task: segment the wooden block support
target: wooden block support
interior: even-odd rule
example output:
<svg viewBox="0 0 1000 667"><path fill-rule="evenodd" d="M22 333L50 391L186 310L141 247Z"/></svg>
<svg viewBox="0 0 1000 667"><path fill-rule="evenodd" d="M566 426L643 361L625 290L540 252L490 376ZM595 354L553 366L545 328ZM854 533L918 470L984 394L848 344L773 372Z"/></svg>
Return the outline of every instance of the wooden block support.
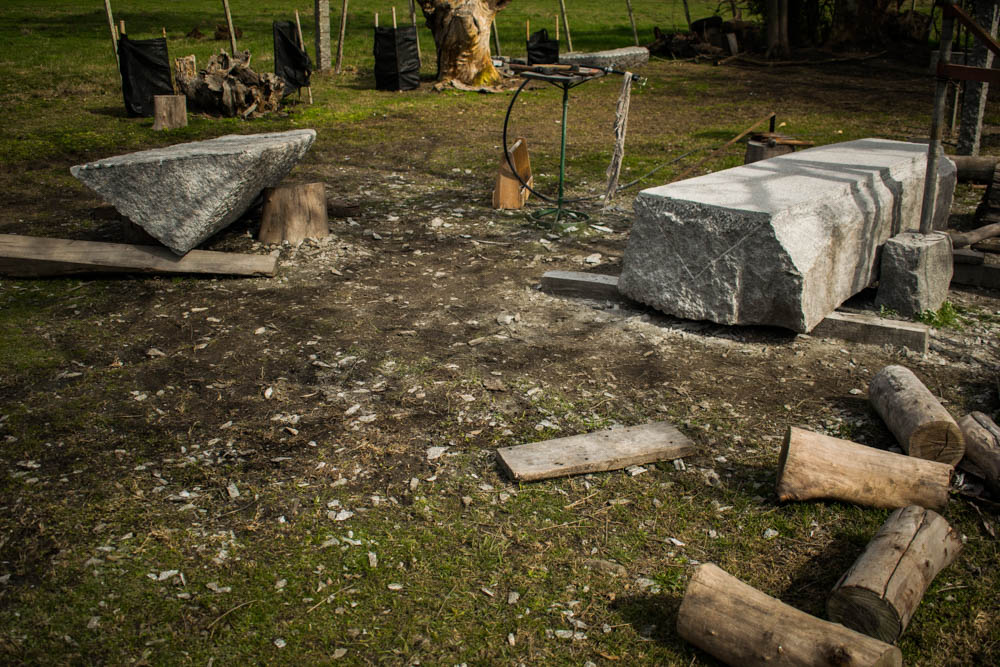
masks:
<svg viewBox="0 0 1000 667"><path fill-rule="evenodd" d="M697 450L695 444L668 422L658 422L644 425L602 431L498 449L497 453L501 464L514 480L529 481L579 474L612 470L663 460L671 460L694 454Z"/></svg>
<svg viewBox="0 0 1000 667"><path fill-rule="evenodd" d="M977 466L983 474L988 484L994 492L1000 491L1000 429L990 417L980 412L972 412L959 420L958 424L964 435L966 448L965 457Z"/></svg>
<svg viewBox="0 0 1000 667"><path fill-rule="evenodd" d="M895 320L869 315L837 311L829 315L810 332L812 336L844 340L857 343L881 345L888 344L906 347L922 354L928 352L930 335L928 326L920 323Z"/></svg>
<svg viewBox="0 0 1000 667"><path fill-rule="evenodd" d="M689 583L678 613L677 630L680 636L726 664L739 667L816 666L862 667L902 667L902 654L898 648L840 625L811 616L759 591L727 573L714 564L707 563L697 566Z"/></svg>
<svg viewBox="0 0 1000 667"><path fill-rule="evenodd" d="M0 234L0 274L16 277L44 277L88 273L177 273L264 276L274 276L278 259L273 256L250 255L209 251L191 250L181 258L165 247L81 241Z"/></svg>
<svg viewBox="0 0 1000 667"><path fill-rule="evenodd" d="M152 129L158 131L182 128L188 125L185 95L154 95L154 120Z"/></svg>
<svg viewBox="0 0 1000 667"><path fill-rule="evenodd" d="M836 585L827 604L827 615L831 620L885 642L896 642L907 627L927 588L939 572L953 562L962 547L961 538L941 516L930 510L915 506L909 506L895 511L883 525L862 554Z"/></svg>
<svg viewBox="0 0 1000 667"><path fill-rule="evenodd" d="M894 509L911 505L941 510L947 504L953 470L951 465L897 454L790 426L786 435L779 459L777 494L781 501L800 501L816 499L830 499L874 507Z"/></svg>
<svg viewBox="0 0 1000 667"><path fill-rule="evenodd" d="M891 365L883 368L872 379L869 386L869 400L902 447L911 456L956 465L965 453L964 437L955 420L913 372L903 366Z"/></svg>
<svg viewBox="0 0 1000 667"><path fill-rule="evenodd" d="M329 234L326 196L324 183L317 182L307 184L278 186L274 188L265 188L263 195L262 220L257 240L267 244L276 244L286 241L295 245L307 238L323 238Z"/></svg>
<svg viewBox="0 0 1000 667"><path fill-rule="evenodd" d="M516 170L521 179L519 180L505 158L501 156L499 170L493 194L493 209L521 209L529 197L530 191L521 184L522 180L530 186L534 185L526 142L525 138L518 138L509 149L510 156Z"/></svg>
<svg viewBox="0 0 1000 667"><path fill-rule="evenodd" d="M618 276L606 275L569 271L550 271L543 274L541 282L541 289L546 292L555 295L598 300L628 300L618 290Z"/></svg>

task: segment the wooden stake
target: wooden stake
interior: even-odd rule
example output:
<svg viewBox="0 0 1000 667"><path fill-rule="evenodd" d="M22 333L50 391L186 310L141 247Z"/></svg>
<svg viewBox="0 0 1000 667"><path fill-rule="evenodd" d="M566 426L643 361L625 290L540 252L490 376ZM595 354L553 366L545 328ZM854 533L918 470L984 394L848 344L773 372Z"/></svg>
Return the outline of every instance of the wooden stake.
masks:
<svg viewBox="0 0 1000 667"><path fill-rule="evenodd" d="M124 20L119 20L119 35L122 36L126 36L126 33L125 24Z"/></svg>
<svg viewBox="0 0 1000 667"><path fill-rule="evenodd" d="M378 12L374 12L374 27L377 28L379 27L379 16Z"/></svg>
<svg viewBox="0 0 1000 667"><path fill-rule="evenodd" d="M162 36L165 40L167 37L167 35L165 27L162 27Z"/></svg>
<svg viewBox="0 0 1000 667"><path fill-rule="evenodd" d="M988 484L992 490L1000 490L1000 430L990 417L980 412L973 412L961 419L958 423L964 435L966 446L965 457L980 468Z"/></svg>
<svg viewBox="0 0 1000 667"><path fill-rule="evenodd" d="M417 34L417 25L416 19L415 4L414 0L409 0L409 6L411 21L414 28L415 34ZM417 41L416 41L418 60L418 65L422 66L422 56L420 47L419 36L417 35Z"/></svg>
<svg viewBox="0 0 1000 667"><path fill-rule="evenodd" d="M392 9L393 29L396 30L397 28L397 24L396 11L394 6L393 5Z"/></svg>
<svg viewBox="0 0 1000 667"><path fill-rule="evenodd" d="M689 32L691 29L691 19L689 7L688 0L683 0L683 6Z"/></svg>
<svg viewBox="0 0 1000 667"><path fill-rule="evenodd" d="M343 47L346 29L347 19L348 0L343 0L338 41L338 46L335 67L335 74L340 74L341 72L343 56Z"/></svg>
<svg viewBox="0 0 1000 667"><path fill-rule="evenodd" d="M626 0L627 9L633 33L634 37L635 45L639 47L639 40L638 36L631 3L631 0Z"/></svg>
<svg viewBox="0 0 1000 667"><path fill-rule="evenodd" d="M872 380L869 387L869 400L895 437L900 445L910 456L944 462L954 465L962 458L965 450L964 437L956 422L937 399L909 369L896 365L890 365L879 371Z"/></svg>
<svg viewBox="0 0 1000 667"><path fill-rule="evenodd" d="M296 8L295 14L297 33L300 48L305 52L305 48L299 13ZM313 102L313 97L311 91L311 86L305 86L308 95L308 99L310 106Z"/></svg>
<svg viewBox="0 0 1000 667"><path fill-rule="evenodd" d="M495 21L494 19L491 26L492 31L496 50L496 54L498 57L502 55L501 50L499 38Z"/></svg>
<svg viewBox="0 0 1000 667"><path fill-rule="evenodd" d="M273 188L264 188L263 197L262 216L258 239L261 243L276 244L286 240L295 245L307 238L323 238L329 234L325 186L321 181L302 185L284 185Z"/></svg>
<svg viewBox="0 0 1000 667"><path fill-rule="evenodd" d="M930 510L915 506L909 506L895 511L886 521L861 555L837 583L827 603L827 616L833 621L885 642L896 642L906 629L926 590L938 572L953 562L962 547L961 538L941 516Z"/></svg>
<svg viewBox="0 0 1000 667"><path fill-rule="evenodd" d="M879 666L901 667L902 655L898 648L840 625L811 616L757 590L710 563L705 563L695 569L678 612L677 631L680 636L728 665L838 665L842 667Z"/></svg>
<svg viewBox="0 0 1000 667"><path fill-rule="evenodd" d="M573 47L572 43L569 23L565 5L565 0L559 0L560 4L560 10L562 17L566 35L568 50L573 53Z"/></svg>
<svg viewBox="0 0 1000 667"><path fill-rule="evenodd" d="M114 54L116 62L116 66L120 68L118 53L117 39L110 1L111 0L104 0L105 7L110 31Z"/></svg>
<svg viewBox="0 0 1000 667"><path fill-rule="evenodd" d="M778 469L777 495L781 501L798 501L818 499L830 499L875 507L892 509L912 505L943 510L948 500L953 468L947 464L896 454L794 427L789 427L780 454Z"/></svg>
<svg viewBox="0 0 1000 667"><path fill-rule="evenodd" d="M559 40L559 18L558 14L555 18L555 40L558 44Z"/></svg>
<svg viewBox="0 0 1000 667"><path fill-rule="evenodd" d="M525 28L526 42L530 40L530 21L526 18L525 24Z"/></svg>
<svg viewBox="0 0 1000 667"><path fill-rule="evenodd" d="M227 23L227 25L230 36L232 55L235 58L237 51L237 45L235 31L233 24L228 0L223 0L223 5Z"/></svg>

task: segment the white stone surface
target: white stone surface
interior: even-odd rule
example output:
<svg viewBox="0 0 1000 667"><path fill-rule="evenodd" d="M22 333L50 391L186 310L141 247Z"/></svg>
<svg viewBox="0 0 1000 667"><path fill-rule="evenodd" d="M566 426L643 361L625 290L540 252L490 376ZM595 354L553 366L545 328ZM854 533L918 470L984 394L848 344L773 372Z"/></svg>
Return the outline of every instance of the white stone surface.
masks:
<svg viewBox="0 0 1000 667"><path fill-rule="evenodd" d="M810 149L639 192L635 205L636 217L624 257L619 289L628 296L671 315L726 324L771 324L806 333L848 298L869 285L876 278L878 250L889 237L918 227L927 149L925 145L878 139L864 139ZM954 185L940 185L939 214L947 215ZM954 179L955 165L944 158L939 173Z"/></svg>
<svg viewBox="0 0 1000 667"><path fill-rule="evenodd" d="M239 218L248 208L263 188L276 186L300 160L314 141L316 133L311 129L247 135L228 135L209 140L186 143L108 158L71 168L71 174L92 189L121 213L177 254L182 255Z"/></svg>

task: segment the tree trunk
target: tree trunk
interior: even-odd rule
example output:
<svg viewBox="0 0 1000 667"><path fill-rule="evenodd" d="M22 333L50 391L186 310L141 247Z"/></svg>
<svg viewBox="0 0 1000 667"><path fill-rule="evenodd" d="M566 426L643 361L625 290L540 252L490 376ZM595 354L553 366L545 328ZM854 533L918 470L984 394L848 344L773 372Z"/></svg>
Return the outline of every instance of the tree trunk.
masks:
<svg viewBox="0 0 1000 667"><path fill-rule="evenodd" d="M777 58L787 56L789 51L788 28L788 0L768 0L766 6L767 58Z"/></svg>
<svg viewBox="0 0 1000 667"><path fill-rule="evenodd" d="M878 666L900 666L902 662L901 651L895 647L839 625L812 616L787 605L757 590L710 563L697 566L686 591L677 617L677 632L682 637L730 666L835 665L842 667Z"/></svg>
<svg viewBox="0 0 1000 667"><path fill-rule="evenodd" d="M980 468L990 489L996 493L1000 488L1000 430L990 417L980 412L973 412L958 421L965 437L966 447L966 458Z"/></svg>
<svg viewBox="0 0 1000 667"><path fill-rule="evenodd" d="M186 105L187 99L185 95L154 95L154 121L152 129L157 130L174 129L186 127L188 123Z"/></svg>
<svg viewBox="0 0 1000 667"><path fill-rule="evenodd" d="M927 588L939 571L953 562L962 546L961 538L939 514L916 506L909 506L898 510L889 517L858 559L836 585L827 605L827 615L831 620L875 638L891 643L897 641L909 623Z"/></svg>
<svg viewBox="0 0 1000 667"><path fill-rule="evenodd" d="M439 82L457 81L468 86L490 86L500 81L501 77L492 64L490 53L490 33L495 15L508 4L510 0L419 0L428 27L434 37L437 53L437 77Z"/></svg>
<svg viewBox="0 0 1000 667"><path fill-rule="evenodd" d="M295 245L307 238L322 238L328 235L328 220L325 187L321 181L302 185L288 185L265 189L263 195L262 216L258 239L262 243L275 244L287 241Z"/></svg>
<svg viewBox="0 0 1000 667"><path fill-rule="evenodd" d="M903 449L911 456L938 461L954 465L962 458L965 448L963 436L955 420L926 387L909 369L896 365L890 365L879 371L871 381L869 389L869 399L876 411L880 415Z"/></svg>
<svg viewBox="0 0 1000 667"><path fill-rule="evenodd" d="M942 510L947 503L953 469L950 465L897 454L797 428L790 427L780 453L777 489L779 501L829 499L891 509L912 505Z"/></svg>

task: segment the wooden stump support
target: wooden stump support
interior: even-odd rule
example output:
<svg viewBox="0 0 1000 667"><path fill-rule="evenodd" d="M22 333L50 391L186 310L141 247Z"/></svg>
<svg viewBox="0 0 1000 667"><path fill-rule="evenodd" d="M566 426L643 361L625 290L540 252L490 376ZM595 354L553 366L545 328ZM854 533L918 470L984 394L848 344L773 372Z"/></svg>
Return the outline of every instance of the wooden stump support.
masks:
<svg viewBox="0 0 1000 667"><path fill-rule="evenodd" d="M322 181L298 185L286 185L264 189L263 198L262 217L258 240L267 244L276 244L286 241L295 245L307 238L323 238L329 234L325 187Z"/></svg>
<svg viewBox="0 0 1000 667"><path fill-rule="evenodd" d="M942 510L947 503L953 469L951 465L897 454L790 426L786 435L779 459L777 493L780 501L799 501L815 499L829 499L876 507L893 509L910 505Z"/></svg>
<svg viewBox="0 0 1000 667"><path fill-rule="evenodd" d="M892 432L903 449L911 456L948 463L955 466L962 457L965 450L964 438L955 420L913 372L903 366L891 365L885 367L874 376L869 387L870 402Z"/></svg>
<svg viewBox="0 0 1000 667"><path fill-rule="evenodd" d="M695 568L678 613L677 630L680 636L725 663L733 666L794 665L837 665L841 667L882 666L902 666L902 655L898 648L845 627L807 614L761 592L725 572L714 564L706 563Z"/></svg>
<svg viewBox="0 0 1000 667"><path fill-rule="evenodd" d="M181 128L188 126L186 99L186 95L154 95L154 120L152 129L157 131Z"/></svg>
<svg viewBox="0 0 1000 667"><path fill-rule="evenodd" d="M861 555L837 583L827 605L827 615L833 621L886 642L896 642L908 625L926 590L938 572L953 562L962 546L961 538L941 516L930 510L915 506L909 506L895 511L886 521Z"/></svg>
<svg viewBox="0 0 1000 667"><path fill-rule="evenodd" d="M519 209L523 207L531 192L520 181L526 182L529 187L533 185L533 180L526 140L519 137L509 149L511 161L522 179L518 179L505 157L501 157L499 169L492 200L493 208L501 210L508 209Z"/></svg>

